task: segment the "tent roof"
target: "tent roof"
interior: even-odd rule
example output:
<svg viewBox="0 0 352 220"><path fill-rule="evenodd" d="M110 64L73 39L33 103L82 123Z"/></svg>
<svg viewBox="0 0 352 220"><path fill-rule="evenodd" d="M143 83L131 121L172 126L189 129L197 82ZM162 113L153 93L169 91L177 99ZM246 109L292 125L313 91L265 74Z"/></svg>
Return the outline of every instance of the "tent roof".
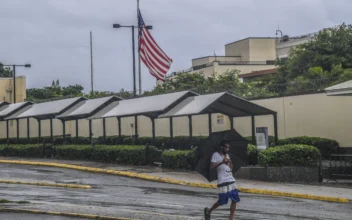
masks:
<svg viewBox="0 0 352 220"><path fill-rule="evenodd" d="M351 80L343 83L332 86L325 89L326 94L329 96L346 95L352 95L352 80Z"/></svg>
<svg viewBox="0 0 352 220"><path fill-rule="evenodd" d="M190 97L186 99L170 110L164 114L160 115L159 118L177 117L195 115L205 114L212 113L221 113L233 117L239 117L260 115L264 115L275 114L276 112L233 95L226 93L215 93L217 94L212 94Z"/></svg>
<svg viewBox="0 0 352 220"><path fill-rule="evenodd" d="M0 121L4 120L7 117L12 114L13 114L22 109L25 108L25 107L34 104L31 102L23 102L21 103L17 103L5 105L1 107L0 108Z"/></svg>
<svg viewBox="0 0 352 220"><path fill-rule="evenodd" d="M9 120L25 118L34 118L43 120L46 119L55 118L55 116L61 114L71 108L78 104L80 102L87 99L81 97L75 97L77 98L73 98L61 100L42 103L35 104L28 106L14 114L9 116L10 117L5 118L5 120Z"/></svg>
<svg viewBox="0 0 352 220"><path fill-rule="evenodd" d="M11 103L5 102L0 102L0 107L1 107L5 105L9 105Z"/></svg>
<svg viewBox="0 0 352 220"><path fill-rule="evenodd" d="M93 116L88 119L93 119L113 117L126 117L140 115L144 115L148 117L157 117L164 112L169 110L180 102L189 97L199 95L195 93L188 91L180 92L151 96L139 98L117 101L111 104L107 107Z"/></svg>
<svg viewBox="0 0 352 220"><path fill-rule="evenodd" d="M87 100L85 100L79 103L74 107L69 109L56 117L57 118L63 120L71 120L87 118L87 117L91 116L101 110L112 102L121 100L123 99L115 96L109 96L111 97L106 97Z"/></svg>

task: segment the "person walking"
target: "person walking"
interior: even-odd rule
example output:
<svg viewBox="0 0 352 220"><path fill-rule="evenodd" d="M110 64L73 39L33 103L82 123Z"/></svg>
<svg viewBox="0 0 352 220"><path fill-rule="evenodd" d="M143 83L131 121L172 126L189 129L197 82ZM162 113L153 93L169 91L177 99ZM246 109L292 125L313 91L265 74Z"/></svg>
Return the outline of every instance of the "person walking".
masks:
<svg viewBox="0 0 352 220"><path fill-rule="evenodd" d="M237 187L235 183L235 179L232 174L233 165L229 155L230 146L228 142L223 139L220 144L220 151L213 153L211 160L211 168L217 169L217 182L218 194L219 198L217 202L213 204L212 208L204 208L204 214L205 220L210 220L211 214L214 210L220 206L227 204L229 199L231 200L231 203L229 220L233 220L236 208L236 204L240 201L239 195Z"/></svg>

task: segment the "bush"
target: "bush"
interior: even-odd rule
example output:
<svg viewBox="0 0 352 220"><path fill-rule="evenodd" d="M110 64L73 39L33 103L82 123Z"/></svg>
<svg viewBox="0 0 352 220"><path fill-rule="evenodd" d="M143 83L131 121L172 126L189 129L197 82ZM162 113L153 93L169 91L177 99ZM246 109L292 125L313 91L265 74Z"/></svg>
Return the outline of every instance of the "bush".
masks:
<svg viewBox="0 0 352 220"><path fill-rule="evenodd" d="M89 145L60 145L55 147L55 154L56 158L62 159L81 160L88 160L106 162L113 162L123 164L129 164L138 165L151 164L160 157L158 152L155 147L151 146L147 148L144 146L117 146L97 145L93 148ZM42 145L4 145L0 147L0 156L11 156L26 157L43 158L45 153Z"/></svg>
<svg viewBox="0 0 352 220"><path fill-rule="evenodd" d="M248 144L247 150L248 160L248 165L257 165L258 161L258 158L257 147L251 144Z"/></svg>
<svg viewBox="0 0 352 220"><path fill-rule="evenodd" d="M296 137L284 139L279 140L278 145L297 144L308 145L316 147L321 153L323 158L325 159L329 159L331 154L336 153L339 147L339 145L337 141L329 139L317 137L311 137L304 136L300 137Z"/></svg>
<svg viewBox="0 0 352 220"><path fill-rule="evenodd" d="M278 146L274 148L270 148L264 151L259 154L259 161L260 165L265 166L277 167L286 166L317 166L319 162L321 155L318 149L312 146L304 145L285 145L283 146Z"/></svg>
<svg viewBox="0 0 352 220"><path fill-rule="evenodd" d="M170 137L156 137L154 144L151 137L147 137L133 138L126 136L120 136L122 137L114 136L107 136L105 140L101 137L93 138L94 145L145 145L148 143L160 149L172 149L170 148L181 150L190 150L191 146L201 146L202 142L208 137L201 136L197 136L192 138L192 144L188 136L179 136L175 137L172 143ZM34 137L30 138L28 143L28 138L19 138L19 140L16 138L9 138L9 144L33 144L52 143L56 145L62 145L60 144L69 145L90 145L90 141L89 137L73 137L67 136L65 139L65 144L62 136L54 136L52 141L50 137L40 137L42 138ZM8 140L4 139L0 139L0 144L6 144Z"/></svg>
<svg viewBox="0 0 352 220"><path fill-rule="evenodd" d="M14 157L12 156L27 157L40 158L44 157L43 149L41 145L3 145L1 146L0 147L0 154L1 156Z"/></svg>
<svg viewBox="0 0 352 220"><path fill-rule="evenodd" d="M167 168L178 169L190 170L194 170L195 166L195 151L193 150L181 150L179 151L165 151L162 153L163 167Z"/></svg>
<svg viewBox="0 0 352 220"><path fill-rule="evenodd" d="M93 149L90 145L58 145L60 146L56 146L56 157L60 159L64 159L81 160L90 160L92 159Z"/></svg>

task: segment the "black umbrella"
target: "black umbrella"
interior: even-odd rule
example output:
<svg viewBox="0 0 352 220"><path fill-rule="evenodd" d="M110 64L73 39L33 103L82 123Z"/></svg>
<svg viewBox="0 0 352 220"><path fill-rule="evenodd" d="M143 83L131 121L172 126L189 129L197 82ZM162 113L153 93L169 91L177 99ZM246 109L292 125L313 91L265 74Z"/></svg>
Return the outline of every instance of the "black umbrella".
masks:
<svg viewBox="0 0 352 220"><path fill-rule="evenodd" d="M205 177L209 182L214 181L212 180L217 180L217 174L216 169L210 168L211 158L214 152L218 151L220 147L220 141L224 140L228 141L230 146L229 156L233 164L233 168L232 171L233 175L245 164L247 163L247 150L248 140L247 140L234 130L230 130L228 131L216 132L211 134L202 144L202 146L197 147L197 163L195 170Z"/></svg>

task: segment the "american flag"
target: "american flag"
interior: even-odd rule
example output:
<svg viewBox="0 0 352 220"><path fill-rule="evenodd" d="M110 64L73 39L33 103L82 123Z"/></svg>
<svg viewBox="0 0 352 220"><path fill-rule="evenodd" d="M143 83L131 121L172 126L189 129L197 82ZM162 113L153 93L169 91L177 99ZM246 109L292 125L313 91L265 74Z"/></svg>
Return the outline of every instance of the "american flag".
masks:
<svg viewBox="0 0 352 220"><path fill-rule="evenodd" d="M140 11L138 9L139 38L139 51L142 62L146 65L151 75L158 79L158 80L165 81L165 76L170 68L172 63L172 61L158 45L155 41L146 27L144 22Z"/></svg>

